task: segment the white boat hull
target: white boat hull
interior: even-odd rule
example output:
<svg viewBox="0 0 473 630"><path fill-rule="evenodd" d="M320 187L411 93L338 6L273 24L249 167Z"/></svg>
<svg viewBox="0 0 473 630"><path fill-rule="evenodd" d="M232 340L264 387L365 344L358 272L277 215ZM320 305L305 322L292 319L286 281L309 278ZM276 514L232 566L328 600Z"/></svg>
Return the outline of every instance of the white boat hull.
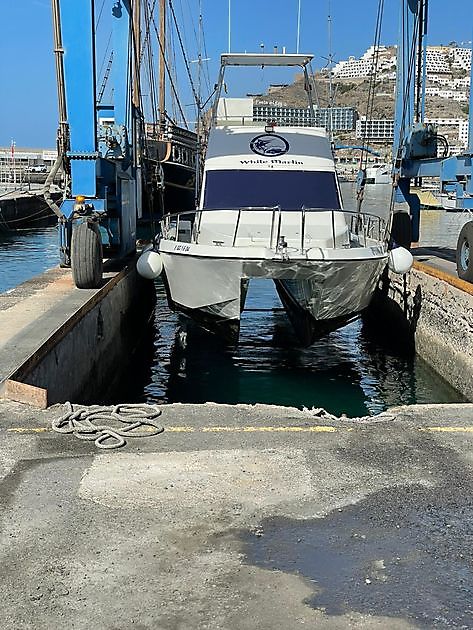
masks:
<svg viewBox="0 0 473 630"><path fill-rule="evenodd" d="M254 250L250 259L247 252L237 252L238 248L200 248L204 250L212 249L228 255L221 257L199 254L199 246L188 245L189 251L177 252L172 250L175 246L174 242L161 242L160 251L163 260L169 300L173 308L188 314L210 330L221 328L225 322L231 331L230 335L238 335L240 316L244 303L245 292L242 293L242 282L254 278L266 278L274 280L284 306L302 342L308 345L317 338L351 320L368 306L388 257L381 251L375 254L370 250L364 251L372 256L362 257L361 250L356 258L346 256L338 260L325 259L315 260L303 258L287 260L270 258L261 255L275 256L273 252L264 248L258 259Z"/></svg>

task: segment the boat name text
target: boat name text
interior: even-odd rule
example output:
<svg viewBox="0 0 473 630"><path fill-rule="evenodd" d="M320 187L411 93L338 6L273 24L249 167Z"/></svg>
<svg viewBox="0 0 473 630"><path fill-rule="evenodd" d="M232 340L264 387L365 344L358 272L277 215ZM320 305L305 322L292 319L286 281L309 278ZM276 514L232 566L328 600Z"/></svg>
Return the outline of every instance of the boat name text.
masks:
<svg viewBox="0 0 473 630"><path fill-rule="evenodd" d="M303 161L295 160L294 159L290 160L273 159L269 160L249 159L251 160L240 160L241 164L249 165L256 164L264 164L270 166L274 164L281 165L303 165L304 163Z"/></svg>

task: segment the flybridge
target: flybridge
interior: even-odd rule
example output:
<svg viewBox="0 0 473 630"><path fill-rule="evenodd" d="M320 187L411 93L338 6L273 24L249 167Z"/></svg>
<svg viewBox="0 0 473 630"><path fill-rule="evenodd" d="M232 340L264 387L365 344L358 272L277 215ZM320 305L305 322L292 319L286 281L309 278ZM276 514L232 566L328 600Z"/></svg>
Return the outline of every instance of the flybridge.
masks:
<svg viewBox="0 0 473 630"><path fill-rule="evenodd" d="M221 55L221 66L289 66L297 66L305 68L309 64L313 58L313 54L305 54L251 53L226 53Z"/></svg>
<svg viewBox="0 0 473 630"><path fill-rule="evenodd" d="M249 53L225 53L221 55L221 60L219 76L215 92L215 98L212 109L211 127L217 123L218 105L224 84L224 80L226 68L231 67L263 67L267 66L278 67L301 67L304 75L304 84L307 95L309 113L312 120L315 120L314 101L315 89L314 89L312 73L307 70L314 55L309 54Z"/></svg>

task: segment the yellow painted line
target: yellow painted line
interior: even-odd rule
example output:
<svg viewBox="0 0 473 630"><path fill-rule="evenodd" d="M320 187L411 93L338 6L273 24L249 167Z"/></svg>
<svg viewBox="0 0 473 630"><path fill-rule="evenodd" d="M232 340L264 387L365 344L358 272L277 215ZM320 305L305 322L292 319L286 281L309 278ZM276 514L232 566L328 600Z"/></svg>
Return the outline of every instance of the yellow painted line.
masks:
<svg viewBox="0 0 473 630"><path fill-rule="evenodd" d="M250 433L267 432L282 433L286 432L301 433L332 433L337 432L338 428L326 425L321 425L299 426L293 426L218 426L202 427L180 426L165 426L165 432L176 433L193 433L197 432L210 433ZM53 431L47 427L15 427L13 428L8 428L6 432L19 433L41 433ZM154 432L155 428L150 426L141 427L139 431ZM353 430L347 427L346 430Z"/></svg>
<svg viewBox="0 0 473 630"><path fill-rule="evenodd" d="M447 283L473 296L473 284L466 281L462 280L456 276L452 275L445 271L433 267L426 263L414 260L413 268Z"/></svg>
<svg viewBox="0 0 473 630"><path fill-rule="evenodd" d="M419 431L428 432L455 433L473 433L473 426L435 426L431 427L423 427L419 428Z"/></svg>
<svg viewBox="0 0 473 630"><path fill-rule="evenodd" d="M15 427L13 428L9 428L8 427L7 432L19 433L40 433L47 432L51 431L51 429L46 427L30 428L22 427Z"/></svg>
<svg viewBox="0 0 473 630"><path fill-rule="evenodd" d="M227 433L236 432L253 433L260 432L328 432L332 433L337 431L338 429L332 426L320 425L310 426L252 426L240 427L224 426L204 427L200 430L203 432L229 432Z"/></svg>

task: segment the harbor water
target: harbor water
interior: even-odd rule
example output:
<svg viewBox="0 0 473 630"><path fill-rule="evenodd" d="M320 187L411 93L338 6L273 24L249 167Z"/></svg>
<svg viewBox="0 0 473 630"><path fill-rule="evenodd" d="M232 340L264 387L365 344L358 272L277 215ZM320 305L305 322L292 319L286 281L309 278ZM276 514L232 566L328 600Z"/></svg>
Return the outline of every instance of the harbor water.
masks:
<svg viewBox="0 0 473 630"><path fill-rule="evenodd" d="M10 290L25 281L59 264L58 240L57 227L51 228L43 228L22 230L14 232L10 231L0 231L0 293Z"/></svg>
<svg viewBox="0 0 473 630"><path fill-rule="evenodd" d="M434 402L450 402L462 400L461 396L439 377L421 359L390 355L371 338L360 321L356 321L318 341L309 348L299 347L270 280L251 281L241 327L240 342L237 347L227 347L215 336L206 333L168 309L163 284L157 281L158 301L154 326L154 349L143 397L147 402L171 402L202 403L208 401L223 403L263 403L310 408L322 407L338 415L345 413L350 416L375 414L393 405Z"/></svg>

